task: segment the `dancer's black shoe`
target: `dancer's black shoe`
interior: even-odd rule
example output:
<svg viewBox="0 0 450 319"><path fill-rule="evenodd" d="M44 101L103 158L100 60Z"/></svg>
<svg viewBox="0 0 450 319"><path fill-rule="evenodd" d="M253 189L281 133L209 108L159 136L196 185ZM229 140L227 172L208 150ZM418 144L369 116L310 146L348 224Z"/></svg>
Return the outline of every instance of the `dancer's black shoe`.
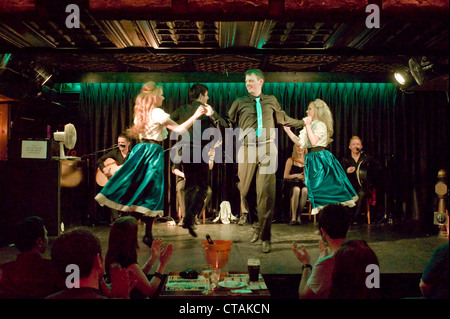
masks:
<svg viewBox="0 0 450 319"><path fill-rule="evenodd" d="M197 237L197 235L195 231L194 230L193 225L189 225L183 224L182 228L187 229L188 229L189 232L191 236L196 237Z"/></svg>
<svg viewBox="0 0 450 319"><path fill-rule="evenodd" d="M147 237L143 237L143 240L142 240L144 244L151 248L152 246L152 242L153 242L152 238Z"/></svg>

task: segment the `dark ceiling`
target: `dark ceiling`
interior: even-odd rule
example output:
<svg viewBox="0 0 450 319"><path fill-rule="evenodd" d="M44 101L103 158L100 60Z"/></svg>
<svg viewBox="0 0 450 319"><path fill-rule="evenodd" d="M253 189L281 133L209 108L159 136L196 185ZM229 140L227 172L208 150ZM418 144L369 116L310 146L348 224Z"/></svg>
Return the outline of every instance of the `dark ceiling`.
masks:
<svg viewBox="0 0 450 319"><path fill-rule="evenodd" d="M374 80L390 79L393 69L399 65L407 65L409 57L425 55L443 69L439 75L446 74L448 88L449 25L449 1L411 1L405 6L399 1L350 1L338 0L319 1L269 0L252 1L164 0L140 1L130 0L102 1L98 0L68 1L80 5L80 28L66 28L65 1L37 0L2 0L0 7L0 53L13 53L8 68L17 70L31 64L40 65L58 75L60 82L84 81L83 75L94 72L121 73L161 72L165 74L177 73L210 72L225 74L240 74L249 68L259 68L267 72L319 72L338 76L344 74L368 77ZM368 3L377 3L382 7L380 28L368 28L365 21L369 14L364 11Z"/></svg>

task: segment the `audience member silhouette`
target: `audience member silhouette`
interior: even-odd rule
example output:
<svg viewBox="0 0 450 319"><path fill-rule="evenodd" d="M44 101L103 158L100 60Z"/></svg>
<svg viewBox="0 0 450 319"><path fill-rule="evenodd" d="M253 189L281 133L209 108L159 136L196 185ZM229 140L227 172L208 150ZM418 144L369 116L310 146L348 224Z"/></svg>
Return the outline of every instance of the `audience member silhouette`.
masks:
<svg viewBox="0 0 450 319"><path fill-rule="evenodd" d="M302 269L302 275L299 287L299 297L302 299L327 299L331 288L331 276L334 265L334 254L346 239L347 232L349 228L349 215L346 207L339 204L329 204L322 209L319 213L318 220L318 226L323 239L327 243L330 250L330 254L326 256L321 255L312 268L310 261L310 256L302 244L300 252L297 248L297 244L293 242L293 251L299 261L303 264ZM325 248L320 246L322 254L324 254Z"/></svg>
<svg viewBox="0 0 450 319"><path fill-rule="evenodd" d="M364 240L349 240L344 242L334 254L334 266L332 274L332 281L330 290L329 299L377 299L380 297L379 274L379 264L378 259L375 253ZM370 277L372 273L376 274L374 278Z"/></svg>
<svg viewBox="0 0 450 319"><path fill-rule="evenodd" d="M100 243L99 239L88 230L84 229L74 229L59 236L55 241L51 250L51 256L61 276L65 278L65 282L66 288L58 292L47 297L47 299L97 299L120 298L128 298L130 290L134 287L133 279L125 270L121 269L119 265L114 265L111 277L111 287L107 286L103 280L104 272L104 265Z"/></svg>
<svg viewBox="0 0 450 319"><path fill-rule="evenodd" d="M116 220L113 224L109 237L108 249L105 260L105 265L107 277L109 277L109 266L114 263L118 263L123 268L128 270L136 281L135 289L130 293L130 298L134 299L145 298L152 298L162 282L163 275L162 274L173 253L173 247L170 243L164 249L162 239L157 238L153 241L151 249L151 256L142 267L138 265L137 258L138 238L137 240L138 228L138 224L136 218L129 216L124 216ZM149 279L147 275L156 260L159 260L159 264L153 276Z"/></svg>
<svg viewBox="0 0 450 319"><path fill-rule="evenodd" d="M16 236L15 245L20 252L15 261L8 262L0 266L0 299L12 298L17 299L41 299L52 293L59 291L62 287L63 281L57 279L55 268L51 260L43 257L48 247L48 238L44 220L37 216L32 216L27 218L19 224L15 232Z"/></svg>
<svg viewBox="0 0 450 319"><path fill-rule="evenodd" d="M449 243L448 241L436 249L433 254L425 269L419 284L419 286L423 296L428 299L449 299Z"/></svg>

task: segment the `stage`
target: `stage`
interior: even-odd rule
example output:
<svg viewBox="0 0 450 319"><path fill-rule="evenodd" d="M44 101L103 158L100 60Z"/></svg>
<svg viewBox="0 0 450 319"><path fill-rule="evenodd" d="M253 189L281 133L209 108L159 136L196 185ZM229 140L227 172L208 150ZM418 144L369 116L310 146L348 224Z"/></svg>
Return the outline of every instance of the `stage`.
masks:
<svg viewBox="0 0 450 319"><path fill-rule="evenodd" d="M208 223L196 225L197 238L190 236L187 230L177 226L170 226L165 219L160 219L155 224L153 228L154 237L162 237L165 243L170 243L174 245L174 253L166 269L165 274L171 271L180 271L190 268L201 271L206 266L206 262L201 243L208 233L213 239L232 240L233 242L227 267L228 271L246 271L246 262L249 257L258 257L261 261L261 271L266 281L272 297L277 299L296 298L296 292L301 276L301 265L295 257L292 251L292 241L304 245L311 257L312 264L316 260L319 252L318 245L320 238L317 225L312 222L291 226L285 223L276 223L272 225L272 248L270 253L264 254L261 250L261 241L250 243L252 228L249 224L241 226L237 224ZM380 284L386 299L394 299L408 297L418 297L420 293L418 286L421 274L425 268L434 250L446 241L447 237L440 235L437 230L431 233L422 232L422 227L415 222L411 221L395 224L385 223L351 226L347 239L364 239L375 252L379 260L381 277ZM103 256L107 253L109 226L88 227L101 240ZM141 242L144 230L144 224L139 224L139 242L138 259L141 265L147 260L150 252L149 248ZM16 247L11 246L0 248L1 263L14 259L17 253ZM44 255L50 257L50 247ZM55 238L50 236L50 246Z"/></svg>

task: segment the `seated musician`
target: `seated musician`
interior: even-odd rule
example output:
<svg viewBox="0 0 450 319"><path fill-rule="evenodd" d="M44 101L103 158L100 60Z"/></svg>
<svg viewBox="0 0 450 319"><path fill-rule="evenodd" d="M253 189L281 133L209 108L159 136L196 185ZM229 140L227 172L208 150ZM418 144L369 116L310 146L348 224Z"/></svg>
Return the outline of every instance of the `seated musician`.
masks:
<svg viewBox="0 0 450 319"><path fill-rule="evenodd" d="M110 151L99 158L98 157L97 164L98 167L109 179L112 175L109 168L105 166L104 162L109 158L110 158L116 161L117 165L121 165L126 161L131 150L130 145L130 138L123 134L120 134L117 141L118 147Z"/></svg>
<svg viewBox="0 0 450 319"><path fill-rule="evenodd" d="M355 207L351 208L352 214L352 221L354 225L358 224L361 215L374 187L375 183L373 176L375 176L375 172L379 169L379 164L375 159L364 152L361 138L357 136L352 136L349 143L350 155L342 159L341 164L347 175L352 185L359 197Z"/></svg>
<svg viewBox="0 0 450 319"><path fill-rule="evenodd" d="M116 165L122 165L127 160L129 155L131 151L131 141L129 137L122 133L118 137L117 142L117 146L110 151L106 153L102 156L98 158L97 163L98 168L108 179L111 178L114 172L111 171L110 165L105 165L105 161L108 159L114 160ZM111 209L111 213L110 220L111 223L120 216L118 210Z"/></svg>

